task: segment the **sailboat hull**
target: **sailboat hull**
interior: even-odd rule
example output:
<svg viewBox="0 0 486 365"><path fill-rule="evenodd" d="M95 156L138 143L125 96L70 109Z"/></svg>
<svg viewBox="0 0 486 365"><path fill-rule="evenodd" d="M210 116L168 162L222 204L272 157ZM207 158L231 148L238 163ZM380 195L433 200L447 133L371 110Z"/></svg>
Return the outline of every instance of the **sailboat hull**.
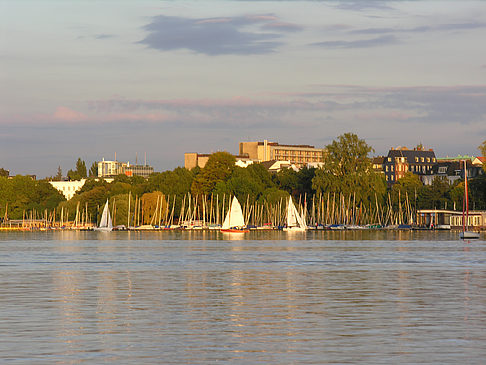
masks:
<svg viewBox="0 0 486 365"><path fill-rule="evenodd" d="M306 230L305 228L301 227L285 227L284 226L283 231L290 232L305 232Z"/></svg>
<svg viewBox="0 0 486 365"><path fill-rule="evenodd" d="M96 227L92 230L96 231L105 232L109 232L113 231L113 228L105 227Z"/></svg>
<svg viewBox="0 0 486 365"><path fill-rule="evenodd" d="M480 234L477 232L465 231L460 233L460 239L478 239L480 238Z"/></svg>
<svg viewBox="0 0 486 365"><path fill-rule="evenodd" d="M237 233L235 234L248 233L249 231L250 230L243 229L221 229L220 231L223 233Z"/></svg>

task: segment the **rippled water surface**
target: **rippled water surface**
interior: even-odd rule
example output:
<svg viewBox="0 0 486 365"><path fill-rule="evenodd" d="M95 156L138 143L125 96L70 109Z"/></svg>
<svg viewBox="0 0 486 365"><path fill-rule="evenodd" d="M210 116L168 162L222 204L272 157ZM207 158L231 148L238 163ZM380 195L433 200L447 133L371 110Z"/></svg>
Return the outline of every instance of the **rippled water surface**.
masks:
<svg viewBox="0 0 486 365"><path fill-rule="evenodd" d="M289 236L282 232L251 232L236 239L218 233L190 232L120 232L116 233L70 232L0 233L0 363L22 364L41 363L73 364L84 363L141 364L212 364L216 363L247 364L332 364L355 363L384 364L483 364L486 358L486 245L484 232L480 241L461 242L455 232L311 232Z"/></svg>

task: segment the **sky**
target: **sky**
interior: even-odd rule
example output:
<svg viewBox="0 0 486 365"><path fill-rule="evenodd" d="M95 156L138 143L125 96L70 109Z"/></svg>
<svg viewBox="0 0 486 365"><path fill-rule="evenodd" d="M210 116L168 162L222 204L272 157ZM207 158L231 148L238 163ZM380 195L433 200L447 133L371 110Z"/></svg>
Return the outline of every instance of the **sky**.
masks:
<svg viewBox="0 0 486 365"><path fill-rule="evenodd" d="M104 159L144 163L152 165L157 172L184 165L184 152L209 153L223 150L237 155L239 142L267 140L284 144L308 144L322 148L344 133L353 132L375 149L374 155L386 155L390 147L423 145L434 150L437 157L479 154L478 147L486 138L486 1L242 1L56 0L0 0L0 166L14 174L35 174L40 178L55 175L60 165L65 175L81 157L89 168L92 162Z"/></svg>

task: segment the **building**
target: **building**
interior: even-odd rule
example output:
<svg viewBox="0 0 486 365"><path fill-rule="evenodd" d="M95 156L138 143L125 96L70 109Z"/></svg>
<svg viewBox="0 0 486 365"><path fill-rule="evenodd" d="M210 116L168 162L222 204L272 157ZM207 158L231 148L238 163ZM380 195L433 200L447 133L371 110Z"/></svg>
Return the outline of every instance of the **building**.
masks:
<svg viewBox="0 0 486 365"><path fill-rule="evenodd" d="M397 148L392 148L384 160L383 166L386 182L387 180L388 185L392 185L401 178L409 171L420 176L422 181L426 184L430 181L425 177L433 175L433 169L437 162L434 151L432 149L426 150L422 148L415 148L411 150L405 147L399 147Z"/></svg>
<svg viewBox="0 0 486 365"><path fill-rule="evenodd" d="M190 170L196 167L203 168L205 167L208 161L211 154L204 154L194 153L184 153L184 167L189 170ZM249 158L247 154L241 155L242 154L234 156L236 160L235 165L241 167L246 167L251 164L255 162L255 161Z"/></svg>
<svg viewBox="0 0 486 365"><path fill-rule="evenodd" d="M261 162L274 160L279 161L287 161L291 164L293 164L300 168L305 166L309 163L322 162L325 149L321 148L316 148L310 145L285 145L274 142L269 142L265 140L262 142L239 142L239 155L248 155L249 158Z"/></svg>
<svg viewBox="0 0 486 365"><path fill-rule="evenodd" d="M127 163L116 161L106 161L104 159L100 162L98 162L98 178L111 178L121 174L125 174L125 175L130 177L135 176L141 176L145 178L149 178L147 177L154 172L153 167L145 164L143 165L130 165L129 161Z"/></svg>
<svg viewBox="0 0 486 365"><path fill-rule="evenodd" d="M472 161L472 163L474 166L478 166L481 167L486 166L486 157L485 157L477 156L479 157L475 157Z"/></svg>
<svg viewBox="0 0 486 365"><path fill-rule="evenodd" d="M152 174L154 173L154 169L152 166L146 165L132 165L128 162L125 169L125 175L130 176L128 177L136 176L140 176L146 178L147 178Z"/></svg>
<svg viewBox="0 0 486 365"><path fill-rule="evenodd" d="M438 209L425 209L417 211L418 224L419 226L437 229L445 229L462 230L463 222L463 213L454 210ZM473 230L486 230L486 211L469 211L467 220L469 228Z"/></svg>
<svg viewBox="0 0 486 365"><path fill-rule="evenodd" d="M260 163L271 173L276 173L282 170L283 169L293 169L294 171L298 171L299 169L288 161L284 161L270 160L271 161L267 161Z"/></svg>
<svg viewBox="0 0 486 365"><path fill-rule="evenodd" d="M125 170L127 165L128 164L116 161L105 161L103 157L103 161L98 162L98 177L102 178L109 177L114 177L121 174L125 174Z"/></svg>
<svg viewBox="0 0 486 365"><path fill-rule="evenodd" d="M373 157L372 162L372 168L375 172L380 174L384 174L384 165L385 157L383 156L376 156L378 157Z"/></svg>
<svg viewBox="0 0 486 365"><path fill-rule="evenodd" d="M469 229L474 231L481 230L486 230L486 211L469 211L467 220ZM450 221L450 225L452 229L458 229L458 230L462 229L463 223L464 218L462 212L456 212L456 214L451 216Z"/></svg>
<svg viewBox="0 0 486 365"><path fill-rule="evenodd" d="M86 179L82 179L78 181L49 181L49 182L54 188L60 192L65 196L66 200L70 200L76 193L78 191L83 187L86 181Z"/></svg>
<svg viewBox="0 0 486 365"><path fill-rule="evenodd" d="M485 172L482 167L477 161L480 161L479 158L475 158L467 156L460 156L452 158L447 157L445 158L437 158L437 163L433 170L433 178L439 177L446 178L449 182L451 184L457 180L464 179L464 161L466 161L466 166L467 174L468 178L475 178L480 176L484 174Z"/></svg>

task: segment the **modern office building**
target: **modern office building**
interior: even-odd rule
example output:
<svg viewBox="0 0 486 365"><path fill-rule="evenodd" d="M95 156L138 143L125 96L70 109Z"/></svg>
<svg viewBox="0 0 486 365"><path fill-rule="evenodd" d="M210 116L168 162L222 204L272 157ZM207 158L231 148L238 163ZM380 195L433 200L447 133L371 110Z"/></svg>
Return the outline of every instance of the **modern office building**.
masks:
<svg viewBox="0 0 486 365"><path fill-rule="evenodd" d="M102 178L109 177L114 177L121 174L125 174L125 170L127 165L127 163L123 163L118 161L105 161L103 157L103 161L98 162L98 177Z"/></svg>
<svg viewBox="0 0 486 365"><path fill-rule="evenodd" d="M325 149L321 148L316 148L310 145L285 145L265 140L262 142L239 142L239 155L246 155L251 159L263 162L274 160L279 161L287 161L300 168L305 166L310 163L322 162Z"/></svg>
<svg viewBox="0 0 486 365"><path fill-rule="evenodd" d="M98 162L98 177L103 178L111 178L121 174L124 174L130 177L135 176L141 176L146 178L155 171L154 170L153 167L148 165L132 165L128 162L110 161L105 161L104 159L100 162Z"/></svg>
<svg viewBox="0 0 486 365"><path fill-rule="evenodd" d="M132 165L128 162L125 169L125 174L130 177L135 176L140 176L146 178L147 178L152 174L154 173L154 169L152 166L146 165Z"/></svg>

